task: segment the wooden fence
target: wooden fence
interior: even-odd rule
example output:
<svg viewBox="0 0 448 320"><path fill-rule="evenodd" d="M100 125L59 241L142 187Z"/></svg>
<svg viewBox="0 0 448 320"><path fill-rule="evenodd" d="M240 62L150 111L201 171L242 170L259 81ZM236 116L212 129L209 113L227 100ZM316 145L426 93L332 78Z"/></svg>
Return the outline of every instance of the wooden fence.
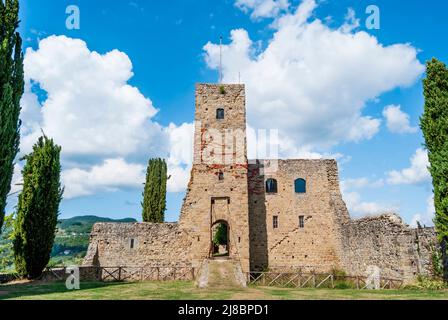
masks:
<svg viewBox="0 0 448 320"><path fill-rule="evenodd" d="M124 281L130 282L149 281L171 281L175 280L186 281L191 281L195 279L196 275L196 270L191 266L162 266L132 267L81 267L79 269L79 276L81 281L125 282ZM70 273L70 268L64 267L59 268L46 268L39 280L48 281L58 281L65 280Z"/></svg>
<svg viewBox="0 0 448 320"><path fill-rule="evenodd" d="M251 272L247 274L248 285L257 286L293 288L342 288L346 289L350 288L362 290L367 289L369 285L367 277L357 276L344 276L333 274L324 273L286 272ZM128 282L153 281L171 281L175 280L184 281L192 281L196 280L198 269L186 264L185 266L158 266L136 267L79 267L79 275L81 281ZM39 280L48 281L62 281L66 279L70 273L70 269L65 267L59 268L46 268ZM404 283L402 279L380 278L380 289L401 289ZM14 279L3 279L7 282Z"/></svg>
<svg viewBox="0 0 448 320"><path fill-rule="evenodd" d="M101 281L170 281L174 280L193 281L196 275L194 267L101 267Z"/></svg>
<svg viewBox="0 0 448 320"><path fill-rule="evenodd" d="M370 284L367 277L357 276L342 276L333 274L309 273L260 272L252 272L247 275L249 285L258 286L293 288L345 288L343 289L351 288L361 290L368 289ZM379 284L381 289L400 289L403 285L403 280L386 278L380 278Z"/></svg>

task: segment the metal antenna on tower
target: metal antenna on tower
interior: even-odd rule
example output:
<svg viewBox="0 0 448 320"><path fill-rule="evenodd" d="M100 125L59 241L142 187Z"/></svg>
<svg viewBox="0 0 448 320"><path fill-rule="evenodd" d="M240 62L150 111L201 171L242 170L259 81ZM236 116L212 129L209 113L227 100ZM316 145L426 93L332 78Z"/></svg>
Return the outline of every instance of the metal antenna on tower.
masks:
<svg viewBox="0 0 448 320"><path fill-rule="evenodd" d="M221 35L220 38L220 56L219 73L219 82L221 85L222 81L222 39L223 39Z"/></svg>

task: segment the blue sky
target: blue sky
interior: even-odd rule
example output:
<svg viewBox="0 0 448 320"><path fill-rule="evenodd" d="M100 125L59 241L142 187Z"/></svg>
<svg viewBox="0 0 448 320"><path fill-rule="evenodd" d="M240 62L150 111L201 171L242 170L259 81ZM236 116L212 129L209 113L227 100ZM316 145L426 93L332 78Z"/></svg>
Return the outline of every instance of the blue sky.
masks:
<svg viewBox="0 0 448 320"><path fill-rule="evenodd" d="M181 1L107 0L36 1L23 0L20 31L30 54L26 61L27 78L32 85L24 102L25 130L22 151L28 151L37 124L52 134L67 152L63 159L65 183L70 191L61 206L61 217L89 214L112 217L132 217L140 219L141 184L139 179L146 160L151 156L167 156L185 142L180 138L188 134L194 115L194 85L198 82L217 82L215 48L221 34L224 38L224 66L225 80L234 81L237 65L248 88L249 125L255 128L267 128L265 117L255 109L259 106L268 113L273 101L278 102L286 122L289 114L300 117L302 110L307 110L303 118L318 119L309 127L285 123L283 133L290 143L284 150L284 157L299 157L310 153L338 157L345 198L354 217L391 210L396 211L409 223L418 218L428 224L433 210L428 205L432 191L430 180L424 169L424 152L419 152L423 142L421 131L417 127L423 107L421 64L434 56L447 63L448 44L444 39L447 27L444 18L448 9L448 3L439 0L419 1L378 0L374 1L318 1L304 22L290 22L300 35L318 18L324 26L315 31L317 37L326 33L328 39L305 47L305 39L300 40L286 29L292 26L274 26L285 17L293 17L302 1L289 1L288 9L283 6L287 0L224 0L220 1L198 0ZM313 80L312 76L274 74L285 81L263 89L263 94L257 94L257 77L252 75L259 70L261 78L269 75L269 68L301 61L300 70L314 71L312 55L325 57L323 64L337 83L325 85L322 97L315 97L308 86L300 86ZM68 88L89 77L86 69L98 67L93 51L103 57L115 49L121 53L111 58L110 71L100 67L93 78L98 77L96 92L88 92L93 85L70 95L70 102L62 107L60 98ZM184 194L182 184L189 165L184 157L172 156L172 169L183 173L168 195L167 221L177 220ZM368 46L365 54L349 59L339 56L344 50L338 49L339 29L346 22L351 28L344 33L348 44L357 48ZM366 7L374 3L381 11L381 26L379 30L369 30L365 28ZM67 30L65 22L67 5L80 7L81 30ZM96 136L95 125L85 128L82 121L69 121L82 115L98 117L93 108L108 112L97 127L104 130ZM128 99L113 98L112 86L103 86L109 74L127 94L127 84L136 89ZM93 146L73 144L70 135L90 131ZM121 132L134 143L134 150L120 145L117 138L106 136L107 130ZM151 110L142 118L129 116L129 126L117 117L127 114L127 102L135 114L142 110ZM152 133L137 141L130 123L135 120L140 130ZM258 9L270 1L274 9L257 16ZM321 110L331 110L332 89L335 95L335 119L331 115L333 111L322 114ZM346 68L354 68L342 78L335 63ZM344 122L344 115L354 111L361 114ZM283 128L282 118L276 117L272 125ZM408 60L399 56L417 52L416 57ZM325 41L330 43L325 53L318 50ZM310 107L293 97L303 97L310 101ZM75 48L66 56L55 51ZM39 50L39 42L46 40L48 48ZM285 92L290 83L301 89ZM367 34L370 40L355 38L356 34ZM288 41L297 52L289 52L285 45ZM90 96L98 105L85 106ZM280 34L291 39L282 42L275 37ZM53 115L58 108L65 112L59 118ZM91 66L80 60L88 54ZM48 61L57 66L48 73ZM270 47L278 48L268 60ZM128 170L135 170L126 179L122 178ZM347 90L347 99L340 96L341 90ZM314 74L317 78L324 69L318 68ZM71 39L81 39L87 47L83 49L82 44ZM378 65L378 70L369 70L369 65ZM357 127L358 122L361 127L348 130L344 125ZM348 18L351 11L355 13L354 21ZM360 116L370 120L359 123ZM11 211L15 203L13 198L9 206ZM132 69L133 77L125 76ZM310 136L309 144L303 139ZM277 94L283 101L274 98Z"/></svg>

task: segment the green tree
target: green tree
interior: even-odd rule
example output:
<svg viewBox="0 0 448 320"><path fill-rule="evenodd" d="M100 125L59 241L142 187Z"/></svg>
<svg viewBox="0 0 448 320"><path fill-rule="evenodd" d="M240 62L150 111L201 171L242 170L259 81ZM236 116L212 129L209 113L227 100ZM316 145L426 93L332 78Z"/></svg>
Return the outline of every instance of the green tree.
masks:
<svg viewBox="0 0 448 320"><path fill-rule="evenodd" d="M421 119L421 126L425 139L425 145L428 151L430 166L429 170L432 176L434 191L434 195L436 214L434 222L440 243L443 268L444 281L448 282L448 182L448 70L445 64L435 59L433 59L427 63L427 75L423 82L425 101L424 113Z"/></svg>
<svg viewBox="0 0 448 320"><path fill-rule="evenodd" d="M22 42L20 35L16 32L19 22L18 18L19 8L19 4L18 0L0 0L0 143L0 231L3 224L8 195L10 191L12 178L14 169L14 161L19 150L19 142L20 138L19 134L20 124L19 116L20 112L20 100L24 90L23 69L23 55L21 50Z"/></svg>
<svg viewBox="0 0 448 320"><path fill-rule="evenodd" d="M164 159L150 159L148 165L142 205L143 209L142 216L144 222L159 223L163 223L165 220L166 203L167 181L169 179L167 176L167 165Z"/></svg>
<svg viewBox="0 0 448 320"><path fill-rule="evenodd" d="M14 262L14 258L12 241L13 233L13 226L14 222L13 215L10 215L5 217L2 234L0 236L0 272L8 272L13 270Z"/></svg>
<svg viewBox="0 0 448 320"><path fill-rule="evenodd" d="M21 275L33 279L39 277L49 261L54 241L60 202L62 198L63 191L60 181L60 156L61 148L54 144L53 140L44 136L34 145L32 153L25 157L26 163L22 172L24 179L23 191L19 194L17 213L14 228L14 250L16 271Z"/></svg>

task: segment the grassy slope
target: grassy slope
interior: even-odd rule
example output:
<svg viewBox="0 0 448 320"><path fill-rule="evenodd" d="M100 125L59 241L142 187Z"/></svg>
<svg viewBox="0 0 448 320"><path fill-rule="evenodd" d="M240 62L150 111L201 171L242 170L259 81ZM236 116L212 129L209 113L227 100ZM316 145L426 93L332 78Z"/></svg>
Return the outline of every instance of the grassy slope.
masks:
<svg viewBox="0 0 448 320"><path fill-rule="evenodd" d="M303 300L329 299L334 300L359 299L367 299L378 300L382 299L391 300L410 299L414 300L429 299L435 299L448 300L448 291L422 291L414 290L372 291L317 289L290 289L268 288L263 287L242 289L238 288L224 289L197 289L192 282L146 282L142 283L81 283L81 291L66 291L64 283L30 284L4 285L0 287L0 300L5 299L61 300L184 300L198 300L202 299L219 300L263 300L280 299Z"/></svg>

